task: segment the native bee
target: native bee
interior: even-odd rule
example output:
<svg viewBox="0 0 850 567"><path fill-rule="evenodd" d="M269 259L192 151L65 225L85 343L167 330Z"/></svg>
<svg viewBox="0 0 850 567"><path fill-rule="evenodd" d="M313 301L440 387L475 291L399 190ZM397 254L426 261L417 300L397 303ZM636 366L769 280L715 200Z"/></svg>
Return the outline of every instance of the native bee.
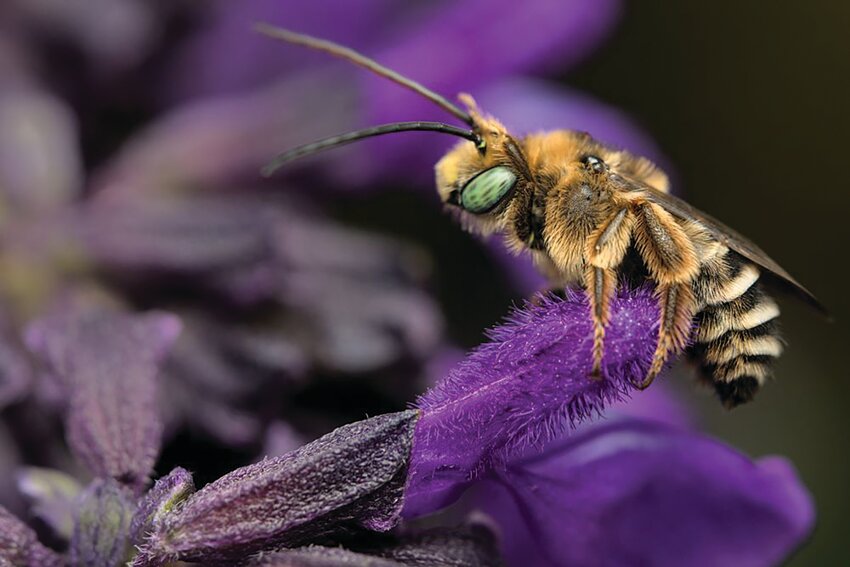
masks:
<svg viewBox="0 0 850 567"><path fill-rule="evenodd" d="M770 375L771 362L784 350L777 325L778 305L765 291L763 281L787 288L818 309L825 311L812 294L753 243L725 225L670 194L667 175L647 159L608 146L581 132L558 130L515 137L495 118L481 113L470 95L460 94L465 111L438 94L359 53L335 43L262 24L257 29L274 38L326 52L366 68L428 98L467 125L468 129L437 122L403 122L381 125L328 138L281 153L263 170L267 176L289 160L369 137L405 131L434 131L464 138L436 164L436 185L441 202L458 213L467 228L482 235L501 233L512 250L527 252L555 287L579 284L586 290L594 331L592 379L603 376L604 342L610 300L623 281L651 281L655 286L661 312L654 356L646 376L634 385L646 389L672 354L687 350L727 407L749 401Z"/></svg>

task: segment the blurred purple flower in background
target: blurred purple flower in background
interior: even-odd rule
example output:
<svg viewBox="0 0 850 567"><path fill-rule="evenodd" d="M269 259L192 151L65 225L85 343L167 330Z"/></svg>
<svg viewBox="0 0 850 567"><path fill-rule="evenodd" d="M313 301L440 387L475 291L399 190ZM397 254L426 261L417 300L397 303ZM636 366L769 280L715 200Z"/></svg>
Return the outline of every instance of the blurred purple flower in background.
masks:
<svg viewBox="0 0 850 567"><path fill-rule="evenodd" d="M432 190L431 167L448 142L440 137L413 134L372 141L299 164L280 181L259 181L257 171L277 151L323 135L390 120L447 119L429 104L385 81L250 32L259 19L347 43L450 97L465 90L516 131L566 127L593 132L597 137L663 161L654 145L620 112L566 88L527 76L562 72L586 56L613 29L619 2L531 0L520 7L502 0L400 4L377 0L298 4L297 10L269 0L230 2L96 2L77 10L53 0L15 1L0 6L0 565L161 565L173 561L259 565L666 565L774 565L801 543L814 523L811 501L788 463L776 457L754 461L694 431L685 408L659 384L631 399L631 378L642 376L651 355L657 308L650 289L625 290L614 303L606 382L588 380L591 335L586 303L577 293L526 305L489 334L491 339L460 360L446 321L466 319L466 306L454 314L432 282L440 266L421 243L369 232L342 221L341 208L405 187ZM529 263L486 245L468 253L489 252L521 295L542 285ZM432 196L420 190L407 217L417 223ZM493 281L463 281L466 296ZM429 384L412 409L403 410Z"/></svg>

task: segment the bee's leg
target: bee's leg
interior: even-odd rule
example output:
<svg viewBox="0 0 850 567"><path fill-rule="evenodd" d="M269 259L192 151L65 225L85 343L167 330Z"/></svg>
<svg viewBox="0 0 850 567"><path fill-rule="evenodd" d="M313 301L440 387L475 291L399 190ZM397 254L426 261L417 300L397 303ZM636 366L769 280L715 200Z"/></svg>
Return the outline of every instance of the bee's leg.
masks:
<svg viewBox="0 0 850 567"><path fill-rule="evenodd" d="M588 238L585 252L588 264L585 273L585 286L591 307L591 314L594 326L593 365L592 376L597 377L601 376L602 361L604 352L604 342L605 328L609 321L610 301L616 291L617 281L616 269L621 263L630 243L634 224L634 216L627 207L618 210L601 224Z"/></svg>
<svg viewBox="0 0 850 567"><path fill-rule="evenodd" d="M593 366L591 376L595 378L602 378L601 370L604 351L604 344L605 328L609 322L610 306L610 300L616 290L616 275L613 270L589 266L586 272L585 285L590 305L594 331L593 354Z"/></svg>
<svg viewBox="0 0 850 567"><path fill-rule="evenodd" d="M663 367L671 352L682 350L687 342L695 309L695 303L692 290L692 283L699 273L699 259L690 235L670 213L657 204L645 203L638 208L636 213L635 240L636 247L645 264L656 287L660 310L659 330L656 348L648 373L642 382L636 385L642 389L648 387Z"/></svg>
<svg viewBox="0 0 850 567"><path fill-rule="evenodd" d="M666 361L671 353L683 350L686 345L690 333L695 304L691 286L685 282L677 284L663 284L658 287L658 291L660 311L660 321L656 349L649 370L642 382L635 384L637 388L642 390L648 387L663 368Z"/></svg>

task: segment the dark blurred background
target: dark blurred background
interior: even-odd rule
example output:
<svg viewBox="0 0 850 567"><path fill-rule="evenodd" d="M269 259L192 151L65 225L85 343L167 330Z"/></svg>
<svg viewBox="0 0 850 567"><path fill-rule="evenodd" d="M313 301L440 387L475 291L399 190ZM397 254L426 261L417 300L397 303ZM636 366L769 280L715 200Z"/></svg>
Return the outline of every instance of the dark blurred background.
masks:
<svg viewBox="0 0 850 567"><path fill-rule="evenodd" d="M850 3L823 0L802 3L745 1L701 3L662 0L627 4L618 31L596 54L568 76L569 83L621 108L640 121L674 163L680 190L690 202L748 235L813 292L831 311L834 321L828 322L789 297L782 302L784 331L789 345L776 370L776 380L761 393L756 402L731 412L723 411L707 393L686 387L688 397L697 399L708 430L753 455L782 454L792 459L817 500L819 523L812 542L791 561L791 566L850 564L847 511L850 500L850 458L848 452L850 397L846 354L850 337L850 303L846 289L848 244L846 212L850 204L846 171L850 115Z"/></svg>

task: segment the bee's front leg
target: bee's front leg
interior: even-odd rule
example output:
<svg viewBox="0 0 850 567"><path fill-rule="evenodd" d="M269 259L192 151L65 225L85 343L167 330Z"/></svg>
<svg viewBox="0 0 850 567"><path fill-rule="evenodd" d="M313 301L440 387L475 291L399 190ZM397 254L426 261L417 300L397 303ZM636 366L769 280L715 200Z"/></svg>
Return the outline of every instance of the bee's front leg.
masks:
<svg viewBox="0 0 850 567"><path fill-rule="evenodd" d="M602 361L604 353L604 343L605 329L609 321L611 299L616 291L617 283L617 269L623 260L631 240L634 221L634 216L626 206L619 209L602 223L589 237L586 244L585 255L587 266L585 270L584 282L591 308L591 315L594 327L593 360L592 377L599 378L602 374Z"/></svg>
<svg viewBox="0 0 850 567"><path fill-rule="evenodd" d="M593 365L591 375L594 379L600 379L602 375L602 361L604 353L604 343L605 329L609 321L610 307L610 300L616 290L617 277L613 270L593 266L589 266L586 272L585 287L589 301L594 333L593 352Z"/></svg>

